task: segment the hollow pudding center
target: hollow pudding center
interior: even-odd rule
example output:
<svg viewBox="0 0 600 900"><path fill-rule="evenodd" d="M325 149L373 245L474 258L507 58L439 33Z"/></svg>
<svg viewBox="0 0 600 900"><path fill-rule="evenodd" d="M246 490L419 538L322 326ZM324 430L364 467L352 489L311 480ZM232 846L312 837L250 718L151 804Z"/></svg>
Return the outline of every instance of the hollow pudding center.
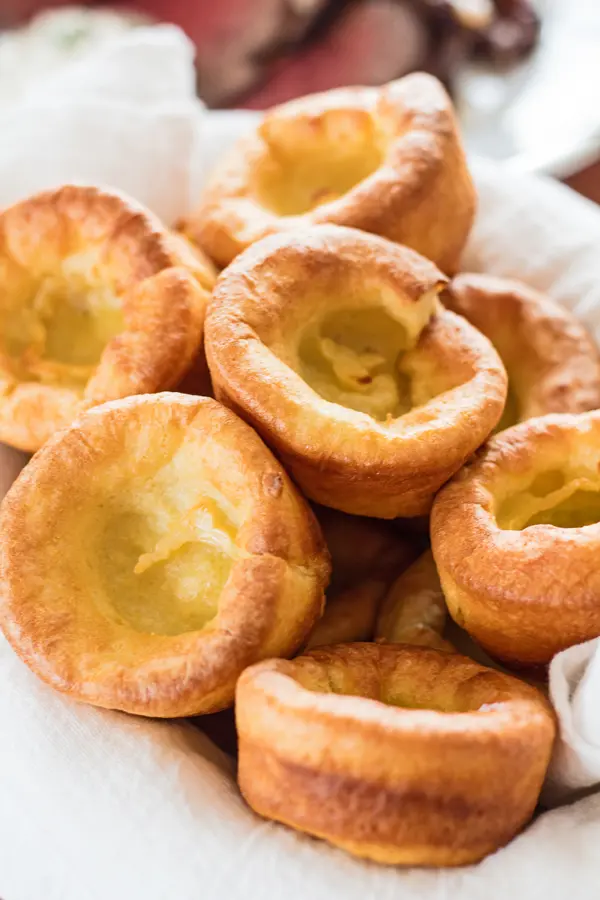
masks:
<svg viewBox="0 0 600 900"><path fill-rule="evenodd" d="M592 473L581 473L569 478L563 471L557 469L543 472L537 475L525 489L516 491L503 499L497 509L497 523L502 530L521 530L533 525L546 524L562 528L578 528L600 522L600 477Z"/></svg>
<svg viewBox="0 0 600 900"><path fill-rule="evenodd" d="M35 278L12 289L9 285L5 289L9 302L5 298L0 330L0 348L8 366L20 381L32 381L77 388L83 387L98 363L106 344L124 328L121 303L112 286L81 271L80 260L65 260L60 272Z"/></svg>
<svg viewBox="0 0 600 900"><path fill-rule="evenodd" d="M361 309L338 310L311 327L303 334L298 348L302 378L324 399L367 414L380 421L390 421L410 411L412 404L410 378L401 369L401 355L414 344L421 326L410 319L404 322L396 320L382 307L370 307ZM410 316L419 315L416 304ZM423 325L429 314L423 309Z"/></svg>
<svg viewBox="0 0 600 900"><path fill-rule="evenodd" d="M111 608L136 631L154 634L174 635L203 629L217 615L219 599L239 550L235 542L237 529L219 503L210 497L203 497L190 508L182 511L162 506L158 498L154 509L151 500L111 509L102 530L100 545L101 565L104 592Z"/></svg>
<svg viewBox="0 0 600 900"><path fill-rule="evenodd" d="M340 198L378 169L383 161L383 148L373 120L367 112L359 110L329 110L321 115L305 117L299 122L289 119L285 124L267 121L262 130L265 152L255 171L255 192L261 205L280 216L303 215L324 204Z"/></svg>
<svg viewBox="0 0 600 900"><path fill-rule="evenodd" d="M489 700L491 692L486 680L476 675L457 683L450 679L425 677L419 672L401 674L397 673L390 674L380 670L371 662L367 661L355 668L349 665L332 663L300 670L296 676L299 683L306 689L319 693L353 696L377 701L389 706L405 709L419 709L450 713L470 712L479 709Z"/></svg>

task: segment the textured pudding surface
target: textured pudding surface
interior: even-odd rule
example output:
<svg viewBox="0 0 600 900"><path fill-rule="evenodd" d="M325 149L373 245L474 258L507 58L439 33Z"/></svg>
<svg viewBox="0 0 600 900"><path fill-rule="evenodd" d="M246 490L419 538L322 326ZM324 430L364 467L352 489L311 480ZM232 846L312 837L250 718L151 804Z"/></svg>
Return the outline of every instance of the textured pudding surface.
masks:
<svg viewBox="0 0 600 900"><path fill-rule="evenodd" d="M414 560L418 552L417 546L398 531L394 524L385 521L349 515L323 507L316 507L315 512L331 555L332 575L327 591L325 611L313 630L307 643L307 648L352 641L366 641L372 638L381 601L394 578Z"/></svg>
<svg viewBox="0 0 600 900"><path fill-rule="evenodd" d="M236 715L239 738L239 782L244 797L258 813L327 840L359 856L391 864L426 865L458 865L476 861L504 844L531 818L549 760L555 729L552 711L539 691L513 678L481 666L464 657L427 648L361 643L322 648L290 661L270 660L247 669L236 686Z"/></svg>
<svg viewBox="0 0 600 900"><path fill-rule="evenodd" d="M398 529L396 523L345 514L330 508L315 506L315 513L331 555L332 565L331 589L335 591L342 590L370 577L374 577L389 580L413 561L418 553L418 544Z"/></svg>
<svg viewBox="0 0 600 900"><path fill-rule="evenodd" d="M221 266L227 266L238 253L266 235L308 225L330 223L376 233L417 250L449 273L455 270L475 215L475 191L466 163L450 99L441 84L431 76L416 73L380 88L346 88L309 96L279 106L266 113L254 132L240 141L212 175L198 211L181 226Z"/></svg>
<svg viewBox="0 0 600 900"><path fill-rule="evenodd" d="M86 406L132 394L157 391L175 385L193 364L201 346L206 302L214 279L212 268L181 236L169 233L153 215L120 194L89 187L71 185L36 195L0 213L0 440L27 451L36 451L56 430L69 424Z"/></svg>
<svg viewBox="0 0 600 900"><path fill-rule="evenodd" d="M325 225L264 239L244 252L220 277L209 308L206 327L206 350L216 396L246 418L277 452L309 498L348 513L388 518L428 513L433 494L485 439L499 419L506 394L506 374L490 343L463 319L441 308L436 296L447 279L429 262L408 249L375 236L345 228Z"/></svg>
<svg viewBox="0 0 600 900"><path fill-rule="evenodd" d="M398 576L387 593L378 615L375 631L376 640L394 643L405 643L431 647L442 650L453 651L453 646L442 637L447 619L447 607L431 551L427 550Z"/></svg>
<svg viewBox="0 0 600 900"><path fill-rule="evenodd" d="M5 306L1 324L3 356L7 365L11 365L22 381L38 381L82 388L99 360L107 343L124 328L123 311L114 287L110 284L94 284L72 259L67 258L63 263L63 271L60 276L24 277L21 284L13 283L13 291L8 285L3 292Z"/></svg>
<svg viewBox="0 0 600 900"><path fill-rule="evenodd" d="M306 637L320 613L329 572L328 555L313 514L262 442L247 426L213 400L179 394L157 394L109 403L90 411L41 449L7 495L0 518L2 591L0 601L0 624L16 651L36 674L60 690L97 705L153 716L181 716L213 711L231 704L236 677L247 664L273 654L290 655Z"/></svg>
<svg viewBox="0 0 600 900"><path fill-rule="evenodd" d="M403 323L395 319L381 306L370 306L364 309L340 310L305 330L298 349L299 372L307 383L324 399L372 415L376 420L385 421L389 418L396 418L410 410L410 388L400 369L400 354L408 345L407 331Z"/></svg>
<svg viewBox="0 0 600 900"><path fill-rule="evenodd" d="M200 630L212 620L217 613L219 599L239 553L236 543L237 527L222 505L211 496L214 490L210 483L206 485L207 496L200 493L191 508L181 484L168 484L174 475L168 463L149 484L121 492L116 503L107 505L103 495L90 514L98 529L93 548L99 562L102 584L108 604L120 618L135 630L153 634L176 634ZM181 457L176 464L183 469ZM231 507L228 512L238 518Z"/></svg>
<svg viewBox="0 0 600 900"><path fill-rule="evenodd" d="M600 408L600 354L592 339L583 326L573 315L546 296L517 281L485 275L462 273L453 279L443 297L444 306L463 316L491 340L502 359L509 377L509 391L506 407L498 427L499 431L530 418L551 413L577 413Z"/></svg>
<svg viewBox="0 0 600 900"><path fill-rule="evenodd" d="M259 133L265 144L265 152L257 160L252 183L253 192L258 202L266 209L279 216L301 216L325 204L339 199L375 172L384 160L384 136L375 126L370 111L342 107L332 108L322 115L322 127L313 131L300 125L301 138L294 146L289 141L289 135L285 135L267 117ZM287 152L279 153L275 151L283 144ZM294 122L288 119L288 126L294 131Z"/></svg>
<svg viewBox="0 0 600 900"><path fill-rule="evenodd" d="M600 579L596 562L600 544L600 411L568 415L551 415L527 421L495 436L476 460L465 467L439 494L433 506L431 524L432 546L449 610L456 622L467 630L488 652L511 664L525 666L547 664L556 652L600 635Z"/></svg>

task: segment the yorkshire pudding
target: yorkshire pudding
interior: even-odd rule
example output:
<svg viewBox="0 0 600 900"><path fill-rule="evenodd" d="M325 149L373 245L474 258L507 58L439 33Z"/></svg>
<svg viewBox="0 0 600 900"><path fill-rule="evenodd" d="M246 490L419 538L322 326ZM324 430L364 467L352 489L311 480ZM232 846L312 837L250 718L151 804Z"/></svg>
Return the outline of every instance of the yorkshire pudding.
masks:
<svg viewBox="0 0 600 900"><path fill-rule="evenodd" d="M441 308L436 296L446 280L432 264L409 249L353 229L322 225L299 232L265 238L245 251L221 275L211 301L206 324L206 351L216 396L250 422L273 448L310 499L352 514L388 518L428 513L434 494L486 438L499 420L506 396L506 373L489 341L461 317Z"/></svg>
<svg viewBox="0 0 600 900"><path fill-rule="evenodd" d="M522 423L494 437L473 463L469 464L437 495L431 521L432 547L448 607L453 619L493 656L518 667L547 664L558 651L600 635L600 411L574 415L551 415Z"/></svg>
<svg viewBox="0 0 600 900"><path fill-rule="evenodd" d="M369 640L373 635L379 606L391 582L416 557L416 545L403 537L391 523L357 516L350 516L332 509L317 507L315 511L331 556L333 577L327 590L325 612L313 630L307 643L308 648L351 641Z"/></svg>
<svg viewBox="0 0 600 900"><path fill-rule="evenodd" d="M290 661L268 660L244 671L236 690L236 715L239 740L239 786L246 800L257 813L328 841L356 855L389 864L451 866L475 862L509 841L533 814L550 756L555 730L552 711L538 690L510 676L483 667L460 655L405 645L359 643L319 649Z"/></svg>
<svg viewBox="0 0 600 900"><path fill-rule="evenodd" d="M17 653L41 679L78 700L148 716L185 716L215 711L232 703L236 678L247 665L267 656L292 654L305 639L321 612L330 562L315 518L275 459L252 430L214 400L169 393L118 400L91 410L45 445L17 480L5 500L0 517L0 626Z"/></svg>
<svg viewBox="0 0 600 900"><path fill-rule="evenodd" d="M373 575L384 580L391 580L418 556L419 538L408 537L397 527L397 523L359 516L348 515L331 508L315 505L314 511L330 553L332 564L332 575L329 587L337 590L345 588Z"/></svg>
<svg viewBox="0 0 600 900"><path fill-rule="evenodd" d="M453 650L452 645L442 637L447 617L447 607L431 551L429 549L399 575L387 593L378 615L375 632L376 640L394 643L403 643L433 647L446 650Z"/></svg>
<svg viewBox="0 0 600 900"><path fill-rule="evenodd" d="M182 224L183 230L203 247L218 265L224 266L249 245L266 235L313 224L330 223L358 228L411 247L433 261L445 272L454 272L474 218L476 199L450 100L439 81L427 74L414 74L379 88L347 88L310 96L284 104L266 113L256 131L242 140L212 176L198 212Z"/></svg>
<svg viewBox="0 0 600 900"><path fill-rule="evenodd" d="M594 343L582 324L570 313L544 295L519 282L486 275L464 273L454 278L442 298L446 307L463 316L490 339L502 359L509 377L508 399L498 431L522 421L550 413L577 413L600 408L600 356Z"/></svg>
<svg viewBox="0 0 600 900"><path fill-rule="evenodd" d="M56 431L70 423L84 408L128 395L156 391L174 386L196 363L201 353L205 309L214 278L212 268L180 235L170 234L152 214L123 196L93 187L67 186L31 197L0 213L0 441L33 453Z"/></svg>
<svg viewBox="0 0 600 900"><path fill-rule="evenodd" d="M306 644L306 649L355 641L364 641L371 640L373 636L379 608L388 588L388 583L380 578L374 577L365 579L338 591L328 590L324 613L311 633Z"/></svg>

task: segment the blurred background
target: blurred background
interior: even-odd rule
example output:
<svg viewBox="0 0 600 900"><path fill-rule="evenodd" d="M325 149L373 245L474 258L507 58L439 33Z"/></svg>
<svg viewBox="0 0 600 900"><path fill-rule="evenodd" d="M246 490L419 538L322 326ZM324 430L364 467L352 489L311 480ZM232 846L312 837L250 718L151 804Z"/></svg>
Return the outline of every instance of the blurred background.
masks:
<svg viewBox="0 0 600 900"><path fill-rule="evenodd" d="M58 0L0 0L0 102L11 103L36 79L129 28L160 21L173 22L185 30L197 47L198 94L210 108L259 110L303 94L350 84L377 85L417 69L432 72L444 82L455 99L470 153L505 161L513 169L547 173L568 181L600 201L600 173L595 165L600 158L600 0L132 0L126 3L91 2L82 7L67 7Z"/></svg>

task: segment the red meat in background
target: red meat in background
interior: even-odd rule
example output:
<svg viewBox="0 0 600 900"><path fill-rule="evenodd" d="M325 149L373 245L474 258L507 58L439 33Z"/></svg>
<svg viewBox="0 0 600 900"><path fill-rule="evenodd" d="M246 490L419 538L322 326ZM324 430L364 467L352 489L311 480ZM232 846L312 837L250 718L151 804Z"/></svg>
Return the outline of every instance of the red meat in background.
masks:
<svg viewBox="0 0 600 900"><path fill-rule="evenodd" d="M136 0L135 7L151 14L159 19L174 22L183 28L196 44L198 51L197 61L200 93L209 104L217 105L245 92L261 78L266 67L265 58L273 50L300 39L317 15L326 0L194 0Z"/></svg>
<svg viewBox="0 0 600 900"><path fill-rule="evenodd" d="M199 92L210 106L238 105L260 109L302 94L349 84L379 84L418 68L431 71L451 86L454 73L469 55L477 52L504 61L525 54L536 41L539 23L529 0L133 0L105 2L101 0L86 5L136 9L159 20L173 22L183 28L196 44ZM42 9L65 5L58 0L0 0L0 28L23 21Z"/></svg>
<svg viewBox="0 0 600 900"><path fill-rule="evenodd" d="M0 0L0 27L11 27L27 19L43 9L55 8L65 4L59 0L22 0Z"/></svg>
<svg viewBox="0 0 600 900"><path fill-rule="evenodd" d="M430 70L450 86L458 67L474 52L505 61L523 56L535 43L540 25L529 0L194 0L135 0L135 6L160 18L173 21L182 26L198 46L199 92L210 105L235 105L258 109L307 93L350 84L379 84L417 69Z"/></svg>
<svg viewBox="0 0 600 900"><path fill-rule="evenodd" d="M377 85L420 67L428 54L429 39L426 26L409 5L389 0L368 0L345 10L332 28L328 29L322 37L288 57L276 61L269 70L266 82L240 104L249 108L262 109L300 95L352 84Z"/></svg>

